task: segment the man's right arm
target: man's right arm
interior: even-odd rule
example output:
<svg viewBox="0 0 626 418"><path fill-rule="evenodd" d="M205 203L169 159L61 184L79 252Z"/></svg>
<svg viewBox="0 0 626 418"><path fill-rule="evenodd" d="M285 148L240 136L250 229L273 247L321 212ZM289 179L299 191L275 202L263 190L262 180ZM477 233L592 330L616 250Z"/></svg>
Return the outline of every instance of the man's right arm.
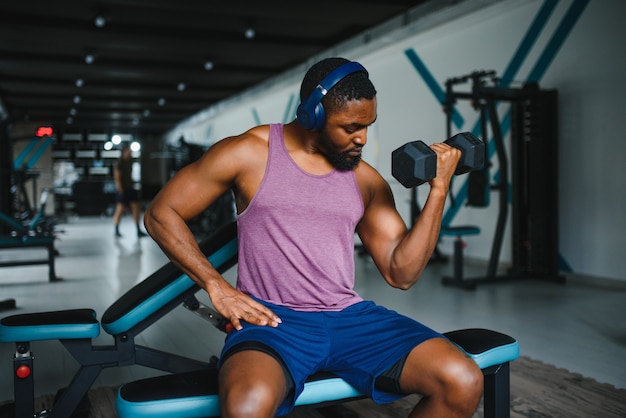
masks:
<svg viewBox="0 0 626 418"><path fill-rule="evenodd" d="M171 261L207 292L216 310L231 321L236 330L241 328L240 319L256 324L277 326L280 321L270 310L234 288L216 271L199 248L195 238L187 225L187 221L198 215L234 184L234 180L237 176L241 168L234 164L238 159L229 152L233 147L232 141L227 141L215 145L199 160L183 168L164 186L151 203L144 215L144 223L147 230Z"/></svg>

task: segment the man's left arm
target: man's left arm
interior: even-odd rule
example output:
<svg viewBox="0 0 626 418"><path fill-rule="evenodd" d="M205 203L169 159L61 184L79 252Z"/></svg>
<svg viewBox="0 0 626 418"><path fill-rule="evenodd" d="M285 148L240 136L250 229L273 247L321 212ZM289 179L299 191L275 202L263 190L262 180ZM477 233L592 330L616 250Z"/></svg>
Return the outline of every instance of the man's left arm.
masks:
<svg viewBox="0 0 626 418"><path fill-rule="evenodd" d="M408 289L418 281L437 244L450 181L460 157L460 151L445 144L434 144L430 147L438 154L437 175L430 183L430 192L418 218L413 226L408 230L396 208L390 188L387 182L379 176L368 183L371 188L370 198L366 205L364 215L357 229L362 241L384 278L390 285L404 290Z"/></svg>

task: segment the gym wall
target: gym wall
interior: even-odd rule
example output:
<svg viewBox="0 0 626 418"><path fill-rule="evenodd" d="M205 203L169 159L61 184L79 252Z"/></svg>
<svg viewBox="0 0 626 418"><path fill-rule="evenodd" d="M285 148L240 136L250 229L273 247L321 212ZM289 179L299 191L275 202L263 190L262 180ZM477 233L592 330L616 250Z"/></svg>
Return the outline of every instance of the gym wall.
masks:
<svg viewBox="0 0 626 418"><path fill-rule="evenodd" d="M626 281L626 236L626 190L622 176L626 169L626 138L620 127L625 115L623 103L626 92L623 76L626 72L626 29L622 21L626 14L626 2L619 0L467 0L458 2L444 1L415 9L406 23L401 18L315 57L277 78L206 110L181 123L166 135L165 142L174 142L182 135L188 141L207 146L226 136L240 133L257 124L292 121L298 102L299 84L307 68L318 59L329 56L341 56L361 62L368 70L378 92L378 122L370 129L364 158L376 167L391 184L399 211L408 223L410 193L391 176L391 151L406 142L417 139L430 143L445 140L446 122L440 101L447 79L482 70L495 70L498 76L512 75L511 87L520 87L525 81L537 81L542 89L558 89L559 99L558 171L559 175L559 234L562 272ZM481 227L481 235L467 237L466 258L486 261L489 257L497 213L496 195L487 209L462 208L450 224L471 224ZM479 114L465 101L455 106L462 119L452 132L473 130ZM500 259L503 266L511 260L510 228L508 226ZM440 244L441 252L451 254L453 238L443 238ZM426 184L418 189L418 200L423 203L428 190ZM453 190L458 191L466 180L467 176L454 179ZM499 104L500 120L507 114L508 104ZM497 159L493 158L492 177L498 174ZM506 129L505 146L510 153L510 135Z"/></svg>

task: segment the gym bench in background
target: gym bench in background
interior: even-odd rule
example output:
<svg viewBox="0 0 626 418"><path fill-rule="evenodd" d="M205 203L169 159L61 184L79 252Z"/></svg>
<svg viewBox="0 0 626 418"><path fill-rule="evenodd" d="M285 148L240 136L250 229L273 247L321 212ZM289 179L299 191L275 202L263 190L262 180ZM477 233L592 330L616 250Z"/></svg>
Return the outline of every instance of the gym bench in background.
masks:
<svg viewBox="0 0 626 418"><path fill-rule="evenodd" d="M193 281L170 262L128 291L109 307L98 322L95 310L88 308L14 315L0 319L0 342L14 343L16 347L13 363L14 399L15 416L20 418L37 416L68 418L76 410L99 374L104 368L126 366L136 364L167 372L162 376L126 383L119 388L116 399L116 408L120 417L210 417L219 415L219 401L217 393L217 371L214 358L205 362L138 345L134 342L137 335L180 304L208 319L223 331L227 325L214 310L199 303L194 296L200 289ZM487 329L464 329L445 334L476 361L485 375L484 408L486 418L504 418L509 416L509 363L519 357L519 346L515 339L507 335ZM68 386L60 391L49 411L34 411L34 357L30 343L43 340L59 340L79 364L79 369ZM362 394L337 376L321 373L310 377L297 401L298 406L308 405L315 407L362 398ZM201 249L218 271L224 272L237 263L237 238L236 221L221 227L209 240L201 242ZM93 339L99 336L101 328L113 338L113 345L93 346Z"/></svg>
<svg viewBox="0 0 626 418"><path fill-rule="evenodd" d="M22 260L4 261L0 262L0 267L8 267L32 265L48 265L48 281L53 282L59 280L56 275L55 270L55 256L54 237L15 237L17 238L0 236L0 250L38 248L44 248L47 252L47 257L34 259Z"/></svg>
<svg viewBox="0 0 626 418"><path fill-rule="evenodd" d="M45 188L41 193L39 211L27 222L21 223L17 220L0 211L0 221L10 230L10 234L4 234L0 235L0 250L11 249L22 249L43 248L47 250L47 257L34 259L6 261L0 262L0 267L8 267L30 265L37 265L48 264L48 277L50 282L57 281L58 279L55 272L55 258L56 252L54 244L56 238L54 228L54 222L49 218L45 216L45 208L48 196L48 192Z"/></svg>
<svg viewBox="0 0 626 418"><path fill-rule="evenodd" d="M210 367L209 363L142 346L135 343L135 339L141 332L161 318L199 290L193 281L183 274L172 263L168 263L124 294L105 311L100 322L94 310L88 308L13 315L0 319L0 342L14 342L16 349L13 362L14 403L16 417L44 416L48 418L69 418L77 408L101 371L105 368L138 365L173 373L195 370ZM67 387L60 391L50 411L34 411L35 357L31 347L33 341L58 340L78 362L79 369ZM218 271L223 272L237 263L236 225L232 224L220 231L215 238L201 243L201 248ZM92 340L99 336L101 328L112 337L112 345L94 345Z"/></svg>

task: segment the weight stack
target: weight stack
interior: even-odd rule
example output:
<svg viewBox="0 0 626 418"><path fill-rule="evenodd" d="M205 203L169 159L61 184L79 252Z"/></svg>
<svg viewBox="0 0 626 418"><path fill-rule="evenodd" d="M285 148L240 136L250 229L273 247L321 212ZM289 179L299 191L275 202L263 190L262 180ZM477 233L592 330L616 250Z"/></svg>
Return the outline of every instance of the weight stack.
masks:
<svg viewBox="0 0 626 418"><path fill-rule="evenodd" d="M558 95L556 90L530 90L526 99L513 102L511 110L511 139L512 153L511 167L512 197L512 275L562 281L559 275L558 162Z"/></svg>

